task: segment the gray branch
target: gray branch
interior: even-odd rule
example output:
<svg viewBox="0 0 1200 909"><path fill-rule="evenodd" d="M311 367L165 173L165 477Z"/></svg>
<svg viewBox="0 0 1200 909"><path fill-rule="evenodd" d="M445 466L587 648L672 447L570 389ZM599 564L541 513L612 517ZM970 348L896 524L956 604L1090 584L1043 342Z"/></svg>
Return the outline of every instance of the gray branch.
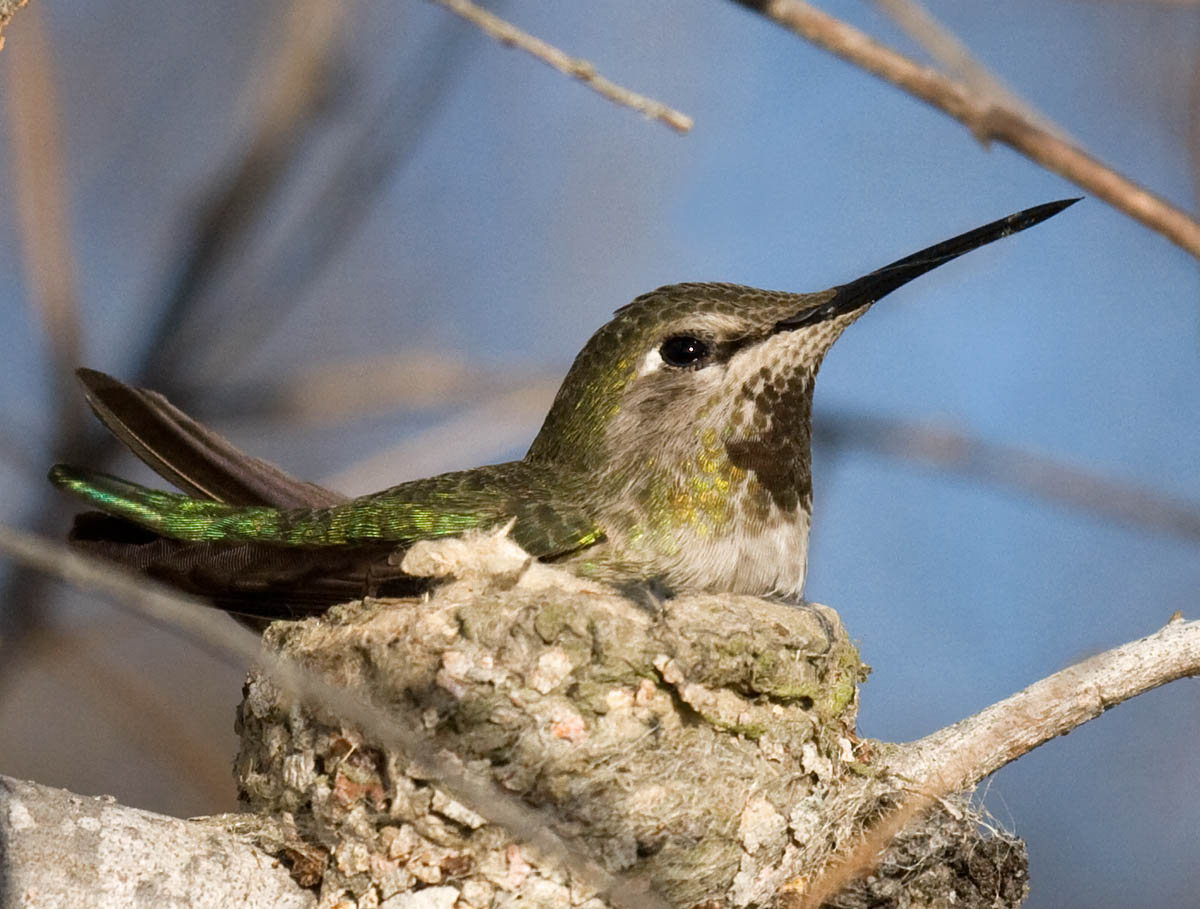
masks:
<svg viewBox="0 0 1200 909"><path fill-rule="evenodd" d="M139 907L190 907L218 909L234 906L268 906L283 909L308 909L316 904L316 897L293 881L285 866L252 843L246 831L261 826L252 816L182 820L122 806L110 798L83 797L60 789L0 776L0 905L5 909L20 907L51 909Z"/></svg>

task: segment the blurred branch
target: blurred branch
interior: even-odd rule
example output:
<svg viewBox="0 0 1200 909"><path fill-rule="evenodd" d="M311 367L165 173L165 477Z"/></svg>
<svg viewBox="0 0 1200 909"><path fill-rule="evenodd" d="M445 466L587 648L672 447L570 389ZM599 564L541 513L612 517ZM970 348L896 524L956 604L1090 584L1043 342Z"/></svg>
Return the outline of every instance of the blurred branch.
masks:
<svg viewBox="0 0 1200 909"><path fill-rule="evenodd" d="M734 0L841 58L894 85L963 123L983 142L1000 141L1142 223L1200 259L1200 224L1181 210L1122 175L1073 144L1058 137L1009 108L978 96L970 88L881 44L859 30L819 10L803 0Z"/></svg>
<svg viewBox="0 0 1200 909"><path fill-rule="evenodd" d="M194 230L170 276L165 308L155 331L149 334L150 344L142 380L165 390L177 371L179 353L189 343L178 334L210 283L231 258L243 250L249 230L273 196L302 146L301 139L327 98L330 55L348 4L313 0L293 0L287 8L280 35L267 64L253 119L258 128L237 165L220 177L199 209Z"/></svg>
<svg viewBox="0 0 1200 909"><path fill-rule="evenodd" d="M613 876L592 859L557 835L550 827L553 819L504 792L497 784L468 770L459 762L447 759L426 731L420 718L378 708L314 670L262 648L259 636L232 621L204 601L175 593L166 587L42 537L0 526L0 551L23 564L66 581L87 592L104 594L115 604L151 622L181 634L236 665L257 664L285 693L356 728L380 746L394 749L420 768L421 774L493 824L503 827L516 839L526 842L547 862L575 876L580 882L630 909L666 909L665 905L638 880Z"/></svg>
<svg viewBox="0 0 1200 909"><path fill-rule="evenodd" d="M99 657L96 642L89 638L50 626L43 626L25 642L20 658L37 661L42 670L54 676L92 706L93 710L135 742L138 752L156 759L175 772L184 784L197 790L210 805L229 802L232 790L227 756L219 753L208 740L195 736L188 707L177 703L164 703L147 681Z"/></svg>
<svg viewBox="0 0 1200 909"><path fill-rule="evenodd" d="M344 359L312 367L290 376L287 384L278 390L278 408L272 418L312 423L343 421L368 413L426 409L479 401L530 383L528 379L497 368L488 370L469 367L463 354L450 351L427 350ZM539 388L558 378L546 376L534 380ZM546 406L553 397L553 388Z"/></svg>
<svg viewBox="0 0 1200 909"><path fill-rule="evenodd" d="M1124 701L1178 679L1200 675L1200 621L1184 622L1178 615L1157 633L1092 657L1048 677L974 715L884 756L880 770L906 781L913 794L847 846L804 891L800 899L787 904L790 909L817 909L851 881L874 870L879 854L906 823L948 794L971 788L992 773L1048 741L1069 732Z"/></svg>
<svg viewBox="0 0 1200 909"><path fill-rule="evenodd" d="M449 350L406 350L393 353L342 358L312 365L303 365L279 379L221 386L222 416L227 419L252 419L298 425L340 424L371 414L440 409L469 404L525 387L544 388L553 383L544 402L547 410L562 376L525 374L519 366L514 370L474 368L461 353Z"/></svg>
<svg viewBox="0 0 1200 909"><path fill-rule="evenodd" d="M608 100L631 109L650 119L659 120L680 134L688 133L694 124L692 118L659 102L618 85L600 75L590 62L570 56L558 48L520 29L468 0L431 0L474 24L497 41L524 51L557 70L580 81Z"/></svg>
<svg viewBox="0 0 1200 909"><path fill-rule="evenodd" d="M28 300L44 327L55 387L52 399L57 410L58 439L54 446L56 457L71 451L79 443L83 414L81 402L75 391L73 372L80 360L81 330L77 299L74 259L70 235L59 104L55 85L54 56L39 7L26 13L21 24L21 46L7 55L10 71L5 108L12 155L12 187L26 275Z"/></svg>
<svg viewBox="0 0 1200 909"><path fill-rule="evenodd" d="M74 258L68 222L68 192L65 174L60 107L55 86L55 57L39 6L22 15L21 41L6 54L10 76L5 107L11 152L11 184L21 242L29 304L43 322L53 387L47 412L53 415L53 437L48 444L50 457L59 461L75 456L81 448L84 432L82 401L75 392L73 371L79 362L82 332L77 303ZM19 643L44 623L46 611L38 608L41 578L17 569L5 579L0 600L0 633L11 653L20 653ZM45 530L61 517L61 509L53 504L38 511L37 525ZM0 662L0 688L12 678L20 661L12 656Z"/></svg>
<svg viewBox="0 0 1200 909"><path fill-rule="evenodd" d="M444 29L442 39L422 44L423 64L402 70L380 104L354 118L358 129L341 150L339 159L326 168L327 177L302 214L292 219L290 233L281 240L271 262L258 262L251 276L226 296L235 310L227 317L236 322L238 331L227 333L207 344L200 372L223 377L229 362L243 359L303 297L306 287L343 248L383 194L387 181L393 179L424 137L424 127L461 70L461 58L468 32L456 26ZM204 404L211 410L242 407L240 398L214 387L207 389ZM412 69L425 73L416 85Z"/></svg>
<svg viewBox="0 0 1200 909"><path fill-rule="evenodd" d="M1186 146L1191 166L1191 172L1193 195L1200 200L1200 55L1193 62L1188 94L1188 116Z"/></svg>
<svg viewBox="0 0 1200 909"><path fill-rule="evenodd" d="M1155 491L1091 474L1077 467L1009 445L988 442L961 432L887 417L856 415L818 415L814 421L814 441L835 447L855 447L909 460L942 470L950 470L973 479L1010 488L1132 526L1200 541L1200 504L1180 502Z"/></svg>
<svg viewBox="0 0 1200 909"><path fill-rule="evenodd" d="M160 388L169 388L182 360L182 351L196 349L180 336L180 329L232 251L240 250L244 232L279 181L299 143L298 137L317 109L325 91L324 69L337 22L347 5L314 0L293 0L266 76L264 94L256 112L259 129L241 166L224 179L204 209L196 234L175 271L164 314L146 336L147 354L140 379ZM8 649L18 653L23 639L40 625L47 611L36 608L42 589L42 577L18 569L9 576L0 595ZM82 417L82 401L72 373L79 364L78 338L57 322L48 330L59 341L55 349L59 387L56 400ZM113 441L105 436L94 451L83 451L82 432L74 435L62 434L51 455L56 460L102 461L99 446L112 450ZM40 241L37 249L56 281L70 273L70 259L48 241ZM54 187L38 186L30 207L43 218L56 209ZM55 160L53 142L48 151L36 143L30 148L31 167L47 172ZM63 510L57 497L41 511L38 526L45 530L61 521ZM18 660L0 661L0 689L12 678ZM51 98L45 88L26 94L20 78L12 80L15 96ZM44 45L35 48L38 69L50 58ZM59 226L56 231L65 237L65 228ZM24 179L14 180L21 190ZM74 454L66 448L77 445ZM51 110L47 102L41 112ZM71 425L82 426L81 418Z"/></svg>
<svg viewBox="0 0 1200 909"><path fill-rule="evenodd" d="M540 382L533 382L510 391L482 398L475 407L407 439L404 443L379 452L347 468L328 480L329 488L368 491L387 487L397 482L397 465L402 465L406 473L414 478L438 473L447 469L447 452L452 452L457 465L467 467L495 458L500 451L527 445L546 413L557 389L558 381L547 379Z"/></svg>

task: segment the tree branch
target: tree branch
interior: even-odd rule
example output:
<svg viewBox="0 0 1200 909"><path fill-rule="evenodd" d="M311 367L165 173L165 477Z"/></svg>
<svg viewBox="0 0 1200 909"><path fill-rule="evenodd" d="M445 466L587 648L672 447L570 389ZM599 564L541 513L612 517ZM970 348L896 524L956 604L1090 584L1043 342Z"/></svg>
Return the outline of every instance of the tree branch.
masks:
<svg viewBox="0 0 1200 909"><path fill-rule="evenodd" d="M1101 653L1052 675L970 717L898 749L883 759L880 769L904 781L913 794L841 849L820 875L787 905L796 909L816 909L852 881L872 871L882 851L905 825L945 796L971 788L998 769L1053 738L1064 735L1120 703L1152 689L1184 677L1200 675L1200 621L1185 622L1177 616L1155 634Z"/></svg>
<svg viewBox="0 0 1200 909"><path fill-rule="evenodd" d="M1018 113L980 97L960 83L889 48L859 30L819 10L803 0L734 0L845 60L898 87L965 124L982 142L1000 141L1127 214L1200 259L1200 224L1181 210L1111 168L1080 148L1036 125Z"/></svg>
<svg viewBox="0 0 1200 909"><path fill-rule="evenodd" d="M681 134L689 132L694 124L692 118L657 101L629 90L601 76L591 62L570 56L558 48L520 29L468 0L431 0L474 24L486 33L502 43L519 48L559 71L580 81L608 100L636 111L648 118L658 120Z"/></svg>
<svg viewBox="0 0 1200 909"><path fill-rule="evenodd" d="M199 909L220 909L231 906L270 906L282 909L311 909L316 903L315 895L299 886L279 861L251 843L247 834L261 822L247 816L182 820L119 805L109 797L91 798L31 782L0 776L0 898L5 906L88 906L97 909L108 907L185 905Z"/></svg>
<svg viewBox="0 0 1200 909"><path fill-rule="evenodd" d="M877 6L914 40L922 46L952 77L957 79L983 99L995 104L1001 104L1056 134L1062 133L1032 109L974 57L964 43L933 17L931 13L917 0L874 0Z"/></svg>
<svg viewBox="0 0 1200 909"><path fill-rule="evenodd" d="M1186 622L1176 617L1156 633L1089 658L1048 677L970 717L908 745L886 762L889 770L898 776L927 781L942 792L953 792L971 787L996 770L1049 740L1065 734L1128 699L1175 680L1200 674L1200 621Z"/></svg>

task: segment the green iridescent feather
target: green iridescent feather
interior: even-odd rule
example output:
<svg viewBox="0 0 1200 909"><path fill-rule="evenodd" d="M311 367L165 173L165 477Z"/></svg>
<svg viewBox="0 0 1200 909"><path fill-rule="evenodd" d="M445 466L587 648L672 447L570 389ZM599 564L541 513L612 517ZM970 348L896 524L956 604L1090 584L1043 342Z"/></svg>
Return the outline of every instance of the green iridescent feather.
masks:
<svg viewBox="0 0 1200 909"><path fill-rule="evenodd" d="M50 479L55 485L78 496L105 513L129 520L165 537L188 542L263 543L294 547L322 547L390 543L403 546L420 539L450 536L473 530L494 529L514 520L511 536L533 556L544 557L567 553L601 540L604 533L578 507L563 504L543 480L542 472L522 462L510 462L403 484L327 508L283 510L264 506L238 506L148 488L106 474L59 465L51 470Z"/></svg>

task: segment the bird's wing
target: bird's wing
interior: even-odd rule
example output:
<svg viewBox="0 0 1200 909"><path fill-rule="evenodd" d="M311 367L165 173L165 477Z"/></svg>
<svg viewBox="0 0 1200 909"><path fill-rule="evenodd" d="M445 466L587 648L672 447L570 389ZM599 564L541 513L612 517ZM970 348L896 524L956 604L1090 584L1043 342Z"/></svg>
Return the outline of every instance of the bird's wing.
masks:
<svg viewBox="0 0 1200 909"><path fill-rule="evenodd" d="M156 535L185 543L261 544L302 549L368 547L404 547L415 541L497 528L513 521L512 537L535 557L557 556L601 540L601 530L577 507L557 503L539 474L520 461L408 482L384 491L323 508L281 509L262 505L241 506L152 489L99 472L59 465L51 470L50 479L53 484L80 497L105 514L132 522Z"/></svg>
<svg viewBox="0 0 1200 909"><path fill-rule="evenodd" d="M106 427L139 458L170 483L195 496L233 505L268 505L283 509L327 507L345 501L345 496L292 477L270 463L241 452L227 440L185 414L157 392L130 386L104 373L86 368L76 370L91 409Z"/></svg>
<svg viewBox="0 0 1200 909"><path fill-rule="evenodd" d="M514 509L515 522L510 535L525 551L539 558L555 558L592 545L605 539L603 530L585 511L576 505L571 505L559 500L549 499L518 504Z"/></svg>
<svg viewBox="0 0 1200 909"><path fill-rule="evenodd" d="M541 558L560 556L603 540L603 531L581 506L569 501L558 483L551 482L545 471L517 461L446 474L404 484L329 511L345 510L347 525L356 525L351 532L356 538L392 539L403 542L454 535L473 530L492 530L512 522L511 537L531 555Z"/></svg>

